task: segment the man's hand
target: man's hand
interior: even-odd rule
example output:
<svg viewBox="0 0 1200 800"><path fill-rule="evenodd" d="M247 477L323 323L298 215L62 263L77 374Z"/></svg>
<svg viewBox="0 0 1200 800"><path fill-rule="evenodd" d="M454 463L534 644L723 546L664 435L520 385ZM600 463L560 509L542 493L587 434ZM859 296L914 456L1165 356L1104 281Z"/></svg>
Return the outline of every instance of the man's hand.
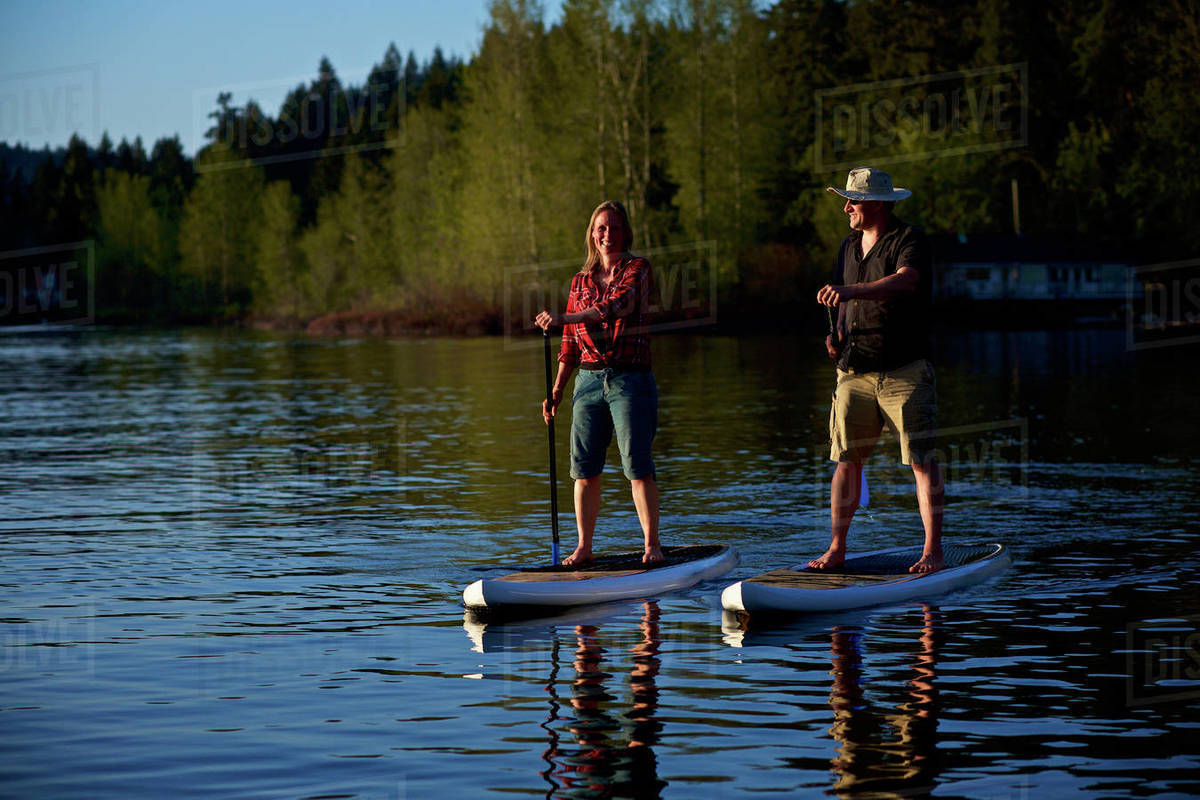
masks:
<svg viewBox="0 0 1200 800"><path fill-rule="evenodd" d="M854 286L837 285L829 285L827 284L820 289L817 294L817 299L818 303L830 307L835 307L840 303L853 299L856 295L856 291Z"/></svg>
<svg viewBox="0 0 1200 800"><path fill-rule="evenodd" d="M834 360L837 360L844 344L839 340L837 340L833 334L828 334L825 340L825 343L829 357Z"/></svg>

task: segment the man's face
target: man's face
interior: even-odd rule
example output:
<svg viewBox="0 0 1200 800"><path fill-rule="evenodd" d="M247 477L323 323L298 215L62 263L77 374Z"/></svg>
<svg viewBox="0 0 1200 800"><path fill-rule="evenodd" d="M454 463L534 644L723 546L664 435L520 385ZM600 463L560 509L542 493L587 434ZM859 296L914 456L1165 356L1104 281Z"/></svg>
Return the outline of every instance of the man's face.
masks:
<svg viewBox="0 0 1200 800"><path fill-rule="evenodd" d="M849 226L851 229L861 231L876 219L881 204L877 201L856 201L847 199L842 210L848 215Z"/></svg>

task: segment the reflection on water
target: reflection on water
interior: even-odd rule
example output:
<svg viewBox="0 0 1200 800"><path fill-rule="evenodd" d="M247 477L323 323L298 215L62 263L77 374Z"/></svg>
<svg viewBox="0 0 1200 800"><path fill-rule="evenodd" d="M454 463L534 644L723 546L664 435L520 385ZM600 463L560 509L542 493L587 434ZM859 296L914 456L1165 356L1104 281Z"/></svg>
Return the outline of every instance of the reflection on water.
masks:
<svg viewBox="0 0 1200 800"><path fill-rule="evenodd" d="M838 776L833 788L840 793L910 793L931 789L939 771L936 738L939 707L936 682L938 623L936 609L923 604L924 623L915 637L911 679L907 683L910 700L886 710L875 711L866 697L866 682L863 669L864 632L859 628L835 626L831 634L831 646L833 683L829 702L834 711L834 723L829 732L840 745L831 763Z"/></svg>
<svg viewBox="0 0 1200 800"><path fill-rule="evenodd" d="M600 629L589 624L575 627L575 647L572 666L575 672L568 703L572 713L566 722L567 741L556 734L544 756L551 767L543 774L552 786L550 796L578 797L595 796L624 796L657 797L666 783L658 778L653 746L657 741L662 726L653 718L658 704L658 691L655 681L660 665L658 657L658 606L652 601L643 603L643 613L639 626L641 638L630 650L635 665L626 678L631 696L627 709L617 712L613 705L619 698L608 690L615 675L604 671L606 651ZM547 686L553 706L560 703L553 679Z"/></svg>
<svg viewBox="0 0 1200 800"><path fill-rule="evenodd" d="M938 663L946 634L938 607L923 602L912 606L884 631L872 621L874 612L864 610L843 614L756 618L726 613L723 618L724 643L749 655L756 648L785 648L793 658L783 661L798 679L812 671L818 652L808 645L821 641L826 680L822 699L826 709L819 732L833 741L826 764L833 776L827 790L840 796L877 798L921 796L936 788L943 763L937 740L941 704L938 683ZM790 765L811 768L813 759L787 758Z"/></svg>
<svg viewBox="0 0 1200 800"><path fill-rule="evenodd" d="M637 637L620 655L611 651L619 645L605 636L603 624L587 623L545 629L550 641L550 672L544 688L549 698L546 719L538 724L544 730L547 744L541 755L546 767L539 773L548 785L547 798L620 797L658 798L667 782L659 777L654 747L664 726L655 718L660 695L656 680L660 670L660 608L654 599L638 603ZM479 652L492 652L516 645L528 636L531 628L540 629L548 623L526 622L509 625L477 623L469 611L464 626ZM608 610L586 609L574 612L585 618L594 619L624 606L608 606ZM617 660L631 663L621 674L609 671ZM565 698L559 686L565 682L569 687Z"/></svg>
<svg viewBox="0 0 1200 800"><path fill-rule="evenodd" d="M457 797L535 795L573 797L941 796L971 798L1193 796L1200 794L1200 685L1196 605L1200 590L1200 423L1196 349L1121 351L1121 331L1043 335L965 334L943 340L938 362L941 421L958 432L947 514L947 537L1008 544L1015 564L990 582L937 599L937 606L900 605L743 629L723 624L717 596L725 583L819 554L828 542L828 463L824 460L830 379L819 341L691 335L656 340L665 543L734 545L743 558L736 574L644 602L572 610L549 620L493 626L462 619L461 588L481 576L544 560L549 552L540 347L507 347L501 340L322 340L231 331L85 331L62 336L0 336L0 505L0 794L24 797ZM852 545L865 551L920 539L909 471L873 463L872 510L857 521ZM600 548L626 543L640 530L633 509L613 506L596 538Z"/></svg>

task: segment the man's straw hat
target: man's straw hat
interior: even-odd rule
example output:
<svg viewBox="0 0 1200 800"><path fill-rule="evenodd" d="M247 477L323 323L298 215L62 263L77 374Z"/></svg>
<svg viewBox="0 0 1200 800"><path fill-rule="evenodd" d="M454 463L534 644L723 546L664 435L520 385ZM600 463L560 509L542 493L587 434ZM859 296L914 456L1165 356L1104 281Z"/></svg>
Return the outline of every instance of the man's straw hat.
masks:
<svg viewBox="0 0 1200 800"><path fill-rule="evenodd" d="M911 196L912 191L901 188L893 188L891 176L885 172L867 167L860 167L849 170L845 191L832 187L827 187L828 192L834 193L853 201L882 201L895 202Z"/></svg>

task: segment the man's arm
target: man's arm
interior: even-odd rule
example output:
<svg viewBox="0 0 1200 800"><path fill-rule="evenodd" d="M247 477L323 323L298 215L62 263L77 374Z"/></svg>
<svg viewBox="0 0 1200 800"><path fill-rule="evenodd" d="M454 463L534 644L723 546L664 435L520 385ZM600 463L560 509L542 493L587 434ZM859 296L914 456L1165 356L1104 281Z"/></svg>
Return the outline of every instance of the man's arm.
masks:
<svg viewBox="0 0 1200 800"><path fill-rule="evenodd" d="M819 290L817 297L818 302L829 307L833 307L850 300L863 300L884 301L899 298L911 293L917 288L920 278L919 272L915 268L908 266L901 266L895 273L870 283L846 285L826 285Z"/></svg>

